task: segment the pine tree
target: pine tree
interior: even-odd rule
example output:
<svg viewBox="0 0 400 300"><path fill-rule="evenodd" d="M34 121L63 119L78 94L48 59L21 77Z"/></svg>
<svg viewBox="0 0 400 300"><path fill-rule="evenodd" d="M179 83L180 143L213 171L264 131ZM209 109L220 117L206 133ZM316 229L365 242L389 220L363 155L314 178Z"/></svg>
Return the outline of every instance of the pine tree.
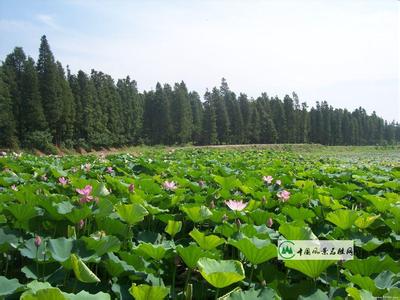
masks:
<svg viewBox="0 0 400 300"><path fill-rule="evenodd" d="M191 106L192 116L193 122L192 129L193 127L192 134L192 140L194 144L200 144L202 141L203 119L203 109L199 94L198 93L194 91L189 93L189 98Z"/></svg>
<svg viewBox="0 0 400 300"><path fill-rule="evenodd" d="M24 72L24 67L26 59L26 56L22 48L16 47L13 52L6 57L3 67L4 77L3 75L3 80L7 86L10 94L13 116L14 121L15 119L15 125L17 132L17 137L20 141L22 135L21 120L25 117L21 112L22 98L21 94L22 88L22 79Z"/></svg>
<svg viewBox="0 0 400 300"><path fill-rule="evenodd" d="M9 89L4 79L5 75L3 69L4 68L0 68L0 147L18 148L18 143L16 125L12 108L12 100Z"/></svg>
<svg viewBox="0 0 400 300"><path fill-rule="evenodd" d="M64 70L60 62L57 62L57 70L59 90L62 92L60 96L62 103L62 114L60 120L58 124L59 128L57 130L60 134L60 139L64 146L69 148L73 147L74 143L73 141L74 135L75 112L76 110L74 97L69 84L66 78Z"/></svg>
<svg viewBox="0 0 400 300"><path fill-rule="evenodd" d="M214 107L216 115L217 137L217 139L220 144L224 144L228 143L230 134L229 129L230 125L228 116L225 104L225 102L218 89L214 87L211 94L212 104Z"/></svg>
<svg viewBox="0 0 400 300"><path fill-rule="evenodd" d="M39 88L42 100L45 115L50 131L54 138L55 144L60 144L61 140L61 129L60 120L62 116L63 108L61 93L62 93L61 88L58 83L58 75L57 66L45 35L42 36L39 51L39 58L37 63L37 67L39 82Z"/></svg>
<svg viewBox="0 0 400 300"><path fill-rule="evenodd" d="M42 132L47 130L47 123L44 114L43 110L42 103L39 91L39 87L38 80L34 60L30 56L24 65L24 72L22 77L21 96L21 101L22 99L20 110L21 114L26 117L20 119L21 140L24 144L31 134L36 131L40 131Z"/></svg>
<svg viewBox="0 0 400 300"><path fill-rule="evenodd" d="M208 90L204 96L205 101L204 104L204 109L203 126L202 143L206 145L214 145L218 143L217 130L217 119L215 109L215 104L213 103L213 99L211 94Z"/></svg>
<svg viewBox="0 0 400 300"><path fill-rule="evenodd" d="M173 125L173 129L177 144L183 144L187 143L191 140L192 130L192 123L193 123L191 106L187 89L185 83L182 81L180 84L176 83L174 87L173 99L171 102L171 122Z"/></svg>

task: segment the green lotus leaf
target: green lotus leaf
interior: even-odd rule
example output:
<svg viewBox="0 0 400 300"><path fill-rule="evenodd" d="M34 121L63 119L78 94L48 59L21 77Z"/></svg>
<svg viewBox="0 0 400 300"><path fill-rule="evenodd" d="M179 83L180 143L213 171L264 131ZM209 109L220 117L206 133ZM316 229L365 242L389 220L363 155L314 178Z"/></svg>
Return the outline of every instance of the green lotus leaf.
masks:
<svg viewBox="0 0 400 300"><path fill-rule="evenodd" d="M285 266L289 268L297 270L311 278L316 278L323 272L331 265L337 261L325 260L286 260L285 262Z"/></svg>
<svg viewBox="0 0 400 300"><path fill-rule="evenodd" d="M386 198L377 196L375 195L364 195L363 198L371 202L378 211L382 213L383 212L387 211L391 206L391 202Z"/></svg>
<svg viewBox="0 0 400 300"><path fill-rule="evenodd" d="M14 278L12 279L8 279L8 278L4 276L0 276L0 296L4 296L11 295L23 289L23 285L19 283L19 281L18 280Z"/></svg>
<svg viewBox="0 0 400 300"><path fill-rule="evenodd" d="M103 196L107 196L111 193L110 192L106 187L106 186L103 182L99 184L98 183L95 187L93 191L93 196L98 196L96 197Z"/></svg>
<svg viewBox="0 0 400 300"><path fill-rule="evenodd" d="M22 300L68 300L68 298L64 296L60 289L52 287L51 288L47 288L38 290L36 293L29 291L23 293L20 298Z"/></svg>
<svg viewBox="0 0 400 300"><path fill-rule="evenodd" d="M17 248L19 244L19 241L17 236L17 232L9 229L4 228L0 228L0 252L5 252L9 250L11 248Z"/></svg>
<svg viewBox="0 0 400 300"><path fill-rule="evenodd" d="M121 243L119 239L114 236L103 236L99 238L95 237L83 237L81 238L86 244L87 249L95 251L95 253L99 256L101 256L109 252L118 252L120 248Z"/></svg>
<svg viewBox="0 0 400 300"><path fill-rule="evenodd" d="M182 222L180 221L178 221L168 220L168 223L165 229L165 232L169 234L170 236L174 237L177 233L181 231L182 226Z"/></svg>
<svg viewBox="0 0 400 300"><path fill-rule="evenodd" d="M343 273L348 281L349 281L360 287L360 288L371 292L374 296L378 294L381 294L382 292L376 285L374 280L369 277L365 276L361 276L360 274L353 275L348 271L346 269Z"/></svg>
<svg viewBox="0 0 400 300"><path fill-rule="evenodd" d="M179 208L184 212L185 212L189 219L193 221L195 223L199 223L204 221L212 216L212 212L206 207L202 205L185 204L187 205L183 205Z"/></svg>
<svg viewBox="0 0 400 300"><path fill-rule="evenodd" d="M400 274L396 274L388 270L384 270L386 271L381 272L374 280L376 287L380 289L388 289L400 286Z"/></svg>
<svg viewBox="0 0 400 300"><path fill-rule="evenodd" d="M40 290L45 289L52 288L51 284L47 282L43 282L35 280L33 280L27 284L27 288L28 288L30 292L35 293Z"/></svg>
<svg viewBox="0 0 400 300"><path fill-rule="evenodd" d="M120 260L117 256L112 253L108 253L107 255L108 259L103 259L102 262L105 268L110 275L114 277L117 277L124 273L129 272L133 273L135 270L133 267L126 262L122 260Z"/></svg>
<svg viewBox="0 0 400 300"><path fill-rule="evenodd" d="M95 294L91 294L85 291L81 291L77 294L63 293L64 296L69 300L110 300L111 298L109 294L103 292L99 292Z"/></svg>
<svg viewBox="0 0 400 300"><path fill-rule="evenodd" d="M50 239L48 245L49 250L53 259L57 261L62 262L66 261L70 256L74 243L74 239L59 238L57 239Z"/></svg>
<svg viewBox="0 0 400 300"><path fill-rule="evenodd" d="M350 238L354 240L354 245L363 249L369 252L374 250L386 242L381 240L371 235L364 235L360 233L350 234Z"/></svg>
<svg viewBox="0 0 400 300"><path fill-rule="evenodd" d="M21 254L21 255L36 261L44 261L46 258L49 259L50 255L44 241L43 240L41 244L38 248L35 244L35 240L36 239L32 238L30 239L25 241L23 245L19 250Z"/></svg>
<svg viewBox="0 0 400 300"><path fill-rule="evenodd" d="M135 300L161 300L165 298L169 293L169 289L163 286L152 286L145 284L138 285L134 284L132 284L132 286L129 290L130 294L134 297Z"/></svg>
<svg viewBox="0 0 400 300"><path fill-rule="evenodd" d="M270 240L262 240L255 237L251 238L245 237L239 240L229 239L228 243L241 251L249 262L253 264L253 265L257 265L269 260L277 256L277 252L276 245L272 244Z"/></svg>
<svg viewBox="0 0 400 300"><path fill-rule="evenodd" d="M357 288L353 287L347 287L346 290L347 294L353 298L351 299L358 300L376 300L376 296L375 298L371 293L371 292L364 290L358 290Z"/></svg>
<svg viewBox="0 0 400 300"><path fill-rule="evenodd" d="M21 204L13 204L6 208L8 209L17 220L21 222L25 222L37 216L38 215L38 211L35 207L31 205Z"/></svg>
<svg viewBox="0 0 400 300"><path fill-rule="evenodd" d="M52 205L55 209L56 208L57 213L63 215L69 213L74 209L74 205L70 204L72 203L68 201L61 201L63 202L55 203L53 201Z"/></svg>
<svg viewBox="0 0 400 300"><path fill-rule="evenodd" d="M62 167L56 166L58 167L55 166L51 167L50 166L50 171L54 177L58 178L61 177L67 177L68 175L68 173L61 168Z"/></svg>
<svg viewBox="0 0 400 300"><path fill-rule="evenodd" d="M292 224L283 224L279 227L279 231L286 239L293 240L310 240L317 239L317 238L309 227L296 225Z"/></svg>
<svg viewBox="0 0 400 300"><path fill-rule="evenodd" d="M225 241L224 239L219 237L215 235L210 235L206 236L206 235L195 228L189 234L197 243L199 246L205 250L210 250L215 248L224 243Z"/></svg>
<svg viewBox="0 0 400 300"><path fill-rule="evenodd" d="M355 259L344 262L343 266L354 274L359 274L363 276L369 276L375 273L380 273L385 270L389 270L395 273L400 272L400 265L398 261L394 261L388 254L383 257L371 256L365 259Z"/></svg>
<svg viewBox="0 0 400 300"><path fill-rule="evenodd" d="M245 273L241 262L234 260L216 260L208 258L203 257L198 260L197 265L202 276L208 282L213 286L217 288L223 288L242 280L245 278Z"/></svg>
<svg viewBox="0 0 400 300"><path fill-rule="evenodd" d="M358 217L358 213L356 211L343 209L339 209L328 214L325 219L331 222L340 228L344 230L350 229L355 222Z"/></svg>
<svg viewBox="0 0 400 300"><path fill-rule="evenodd" d="M223 296L218 299L223 300L244 300L263 299L280 300L281 298L274 289L266 287L261 289L257 289L252 288L248 290L244 291L237 289L228 293L228 294Z"/></svg>
<svg viewBox="0 0 400 300"><path fill-rule="evenodd" d="M146 202L144 202L143 205L146 209L151 215L156 215L162 213L168 213L168 210L166 209L162 209L158 207L152 205Z"/></svg>
<svg viewBox="0 0 400 300"><path fill-rule="evenodd" d="M121 204L116 207L117 214L119 215L121 219L131 225L135 224L142 221L147 214L148 216L148 211L140 204L134 203L132 204Z"/></svg>
<svg viewBox="0 0 400 300"><path fill-rule="evenodd" d="M194 244L192 244L184 248L182 245L177 245L176 249L179 255L185 263L189 268L194 269L196 266L199 259L203 257L213 258L216 259L216 254L209 251L205 251L201 248Z"/></svg>
<svg viewBox="0 0 400 300"><path fill-rule="evenodd" d="M81 259L74 254L72 254L70 258L71 258L72 269L73 269L75 276L79 281L87 283L91 283L100 282L100 280L85 264Z"/></svg>
<svg viewBox="0 0 400 300"><path fill-rule="evenodd" d="M328 300L330 299L327 294L319 289L309 295L300 295L298 298L298 300Z"/></svg>
<svg viewBox="0 0 400 300"><path fill-rule="evenodd" d="M241 182L234 176L225 177L219 176L214 176L214 181L218 183L222 188L226 190L230 190L234 188L237 188L242 186Z"/></svg>
<svg viewBox="0 0 400 300"><path fill-rule="evenodd" d="M250 216L256 225L259 225L266 224L269 218L274 216L275 215L267 211L261 209L257 209L249 213Z"/></svg>
<svg viewBox="0 0 400 300"><path fill-rule="evenodd" d="M289 216L293 220L306 220L310 222L312 218L316 217L315 216L315 214L312 210L301 207L302 208L298 208L291 206L287 206L282 209L282 211L283 213Z"/></svg>
<svg viewBox="0 0 400 300"><path fill-rule="evenodd" d="M155 245L150 243L142 242L135 249L134 247L135 252L139 253L140 255L150 257L156 260L161 260L165 255L167 251L167 250L164 245L160 244L161 245Z"/></svg>
<svg viewBox="0 0 400 300"><path fill-rule="evenodd" d="M126 237L126 233L129 225L123 222L118 219L116 219L109 217L103 217L97 218L96 216L96 223L98 227L99 230L103 230L104 231L108 234L120 236L121 238L125 238Z"/></svg>
<svg viewBox="0 0 400 300"><path fill-rule="evenodd" d="M362 212L360 216L355 220L354 224L359 228L364 229L370 226L373 222L379 218L380 218L380 215L375 215L369 214L365 212Z"/></svg>
<svg viewBox="0 0 400 300"><path fill-rule="evenodd" d="M215 226L214 231L214 233L218 233L226 237L227 238L232 237L233 234L238 231L238 229L236 225L225 222L223 224Z"/></svg>
<svg viewBox="0 0 400 300"><path fill-rule="evenodd" d="M400 288L394 287L395 288L390 288L386 294L384 294L384 298L385 297L389 299L393 299L400 298Z"/></svg>
<svg viewBox="0 0 400 300"><path fill-rule="evenodd" d="M80 208L76 208L72 209L72 211L66 214L65 213L66 218L74 224L80 223L79 222L80 220L84 220L85 219L92 214L92 212L90 208L86 206L84 206Z"/></svg>

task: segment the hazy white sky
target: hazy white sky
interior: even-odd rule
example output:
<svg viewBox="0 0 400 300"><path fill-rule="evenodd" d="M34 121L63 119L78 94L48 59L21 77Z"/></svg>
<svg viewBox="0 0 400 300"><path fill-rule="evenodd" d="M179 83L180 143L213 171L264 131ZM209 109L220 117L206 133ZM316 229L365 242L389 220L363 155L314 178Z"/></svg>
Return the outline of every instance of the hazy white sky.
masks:
<svg viewBox="0 0 400 300"><path fill-rule="evenodd" d="M400 0L342 0L216 1L43 1L1 0L0 5L0 57L1 61L16 46L22 46L36 61L40 36L46 34L56 58L75 72L80 69L89 72L93 68L120 78L129 75L136 80L140 90L154 88L156 82L171 83L184 80L189 88L203 94L208 87L219 86L221 78L225 77L233 91L246 93L251 97L256 97L263 92L281 97L294 91L299 95L300 100L312 105L317 101L325 100L335 107L344 107L351 109L362 106L370 113L374 110L386 119L400 121Z"/></svg>

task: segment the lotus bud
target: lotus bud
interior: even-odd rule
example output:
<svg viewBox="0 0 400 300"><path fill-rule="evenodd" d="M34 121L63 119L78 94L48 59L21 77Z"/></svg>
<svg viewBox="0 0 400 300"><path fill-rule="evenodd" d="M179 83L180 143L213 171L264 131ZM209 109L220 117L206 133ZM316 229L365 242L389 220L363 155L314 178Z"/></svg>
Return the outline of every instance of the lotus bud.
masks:
<svg viewBox="0 0 400 300"><path fill-rule="evenodd" d="M215 204L213 200L211 200L210 204L210 208L213 209L215 209Z"/></svg>
<svg viewBox="0 0 400 300"><path fill-rule="evenodd" d="M36 237L35 235L34 243L36 247L39 247L41 245L42 241L41 237L37 235Z"/></svg>

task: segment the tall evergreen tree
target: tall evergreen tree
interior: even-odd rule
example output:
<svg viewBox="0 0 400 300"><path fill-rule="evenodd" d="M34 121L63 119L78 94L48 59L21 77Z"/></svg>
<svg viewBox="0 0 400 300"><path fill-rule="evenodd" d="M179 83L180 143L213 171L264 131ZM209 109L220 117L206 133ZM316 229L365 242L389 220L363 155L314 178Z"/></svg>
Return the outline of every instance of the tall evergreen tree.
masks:
<svg viewBox="0 0 400 300"><path fill-rule="evenodd" d="M194 144L200 144L202 141L203 119L203 107L198 93L194 91L189 93L189 98L191 106L192 116L193 121L192 140Z"/></svg>
<svg viewBox="0 0 400 300"><path fill-rule="evenodd" d="M176 83L174 87L174 91L173 98L171 102L171 122L173 125L174 136L176 137L176 142L179 144L183 144L187 143L191 141L192 129L193 118L192 117L192 111L188 92L185 83L182 81L180 84Z"/></svg>
<svg viewBox="0 0 400 300"><path fill-rule="evenodd" d="M10 93L9 88L4 79L5 75L2 68L0 68L0 147L5 147L14 148L18 147L18 143L16 125L12 108L12 99Z"/></svg>
<svg viewBox="0 0 400 300"><path fill-rule="evenodd" d="M21 140L24 143L31 134L36 131L47 131L47 123L44 114L43 110L42 103L39 91L39 87L38 80L34 61L30 56L24 65L24 72L22 77L21 98L21 105L20 109L21 115L26 116L20 120Z"/></svg>
<svg viewBox="0 0 400 300"><path fill-rule="evenodd" d="M37 67L39 82L39 88L42 100L45 116L50 130L56 144L60 144L62 135L61 130L60 121L62 116L63 108L61 93L62 93L60 85L58 83L58 72L55 60L45 35L42 36L39 51L39 58L37 63Z"/></svg>

